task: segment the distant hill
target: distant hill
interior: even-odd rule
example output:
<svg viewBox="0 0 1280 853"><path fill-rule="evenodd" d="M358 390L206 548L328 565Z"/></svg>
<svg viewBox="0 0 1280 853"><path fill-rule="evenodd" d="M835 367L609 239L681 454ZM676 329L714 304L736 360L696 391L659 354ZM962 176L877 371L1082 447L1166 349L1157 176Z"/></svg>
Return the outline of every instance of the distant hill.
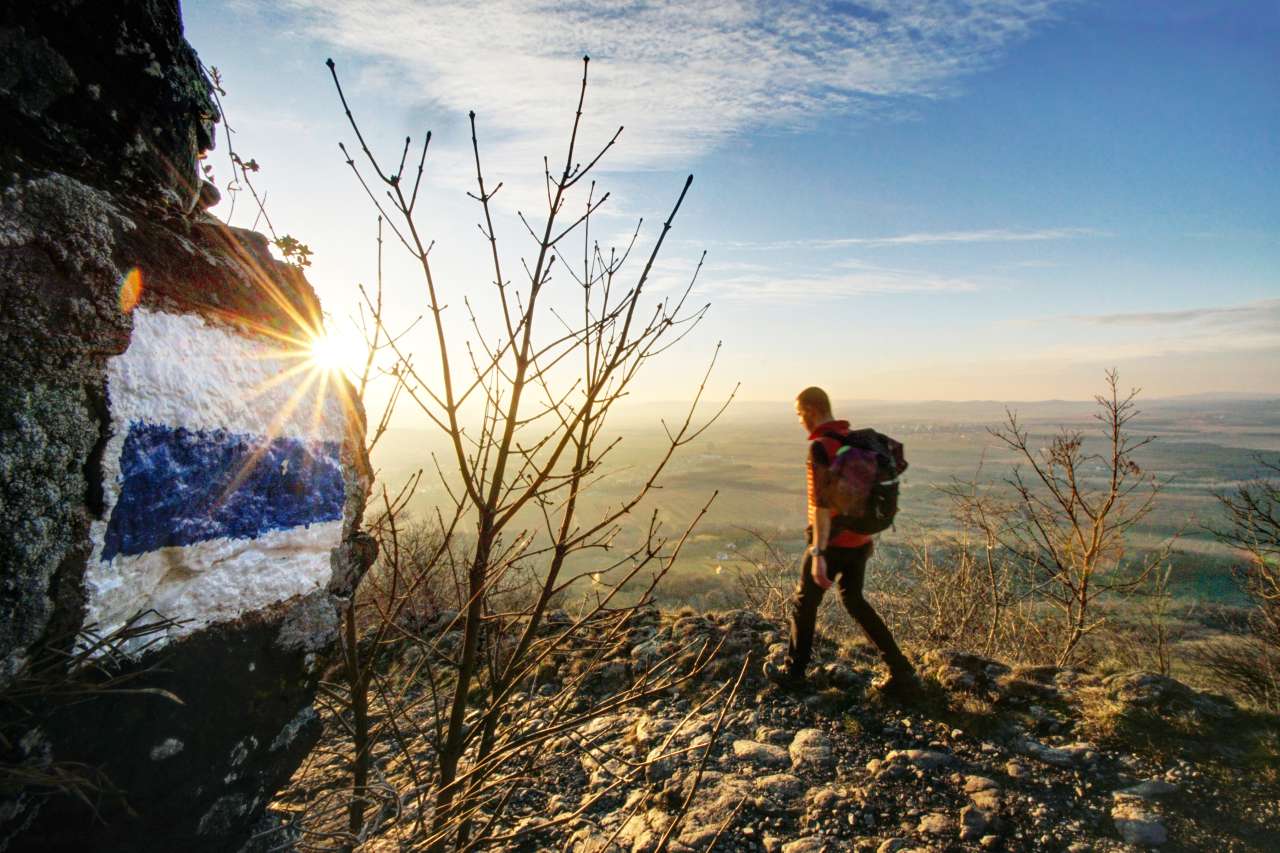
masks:
<svg viewBox="0 0 1280 853"><path fill-rule="evenodd" d="M1091 416L1096 406L1093 400L1048 399L1044 400L975 400L959 401L937 400L899 401L876 399L837 400L833 401L837 415L860 421L890 420L912 422L962 422L993 423L1004 420L1006 410L1013 410L1029 421L1061 420L1068 421ZM1201 415L1228 405L1232 407L1246 406L1250 411L1280 409L1280 396L1262 393L1230 392L1205 392L1196 394L1157 398L1139 397L1139 408L1148 412L1158 411L1167 417L1182 411L1189 415ZM788 422L794 419L792 402L784 400L774 401L734 401L723 416L724 422L755 423L770 421ZM688 402L660 401L647 403L630 403L618 409L617 422L624 425L640 421L655 422L660 418L668 420L684 416ZM708 414L713 410L708 404L700 409Z"/></svg>

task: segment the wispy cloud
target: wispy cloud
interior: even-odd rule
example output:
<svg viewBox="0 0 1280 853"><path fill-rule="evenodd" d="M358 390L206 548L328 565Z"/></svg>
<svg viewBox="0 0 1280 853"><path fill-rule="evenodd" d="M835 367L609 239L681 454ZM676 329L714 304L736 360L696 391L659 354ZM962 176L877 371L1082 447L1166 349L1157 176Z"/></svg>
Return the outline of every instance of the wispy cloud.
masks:
<svg viewBox="0 0 1280 853"><path fill-rule="evenodd" d="M1031 230L1001 229L931 232L921 232L889 236L854 236L837 238L792 240L759 242L733 242L725 244L734 248L767 250L810 249L835 249L857 247L923 246L945 244L979 244L1033 242L1077 239L1088 237L1103 236L1105 232L1087 228L1049 228Z"/></svg>
<svg viewBox="0 0 1280 853"><path fill-rule="evenodd" d="M838 299L853 296L914 293L961 293L977 291L982 285L970 278L944 276L922 271L893 269L850 264L845 268L826 274L790 274L764 270L735 270L722 272L714 269L708 274L706 287L715 295L735 299L768 302Z"/></svg>
<svg viewBox="0 0 1280 853"><path fill-rule="evenodd" d="M768 0L656 0L644 3L621 0L501 0L480 4L464 0L288 0L303 31L332 45L340 53L355 53L394 68L398 98L459 111L477 109L483 125L502 136L494 160L537 166L543 154L562 149L576 91L577 71L572 60L588 52L593 58L588 145L601 143L619 123L627 125L624 142L609 165L615 169L659 168L685 163L751 128L803 125L830 111L865 114L916 99L934 99L953 93L961 76L986 68L1055 13L1059 0L865 0L861 2L779 3Z"/></svg>
<svg viewBox="0 0 1280 853"><path fill-rule="evenodd" d="M1050 347L1044 353L1054 357L1073 358L1104 353L1107 358L1121 357L1169 356L1219 352L1248 352L1280 348L1280 299L1265 299L1241 304L1161 311L1127 312L1049 317L1036 321L1034 325L1061 327L1064 321L1077 323L1079 340Z"/></svg>
<svg viewBox="0 0 1280 853"><path fill-rule="evenodd" d="M1073 315L1067 319L1090 324L1109 326L1152 326L1199 325L1213 327L1244 327L1262 329L1280 330L1280 299L1267 299L1235 305L1206 307L1181 310L1117 313L1086 315Z"/></svg>

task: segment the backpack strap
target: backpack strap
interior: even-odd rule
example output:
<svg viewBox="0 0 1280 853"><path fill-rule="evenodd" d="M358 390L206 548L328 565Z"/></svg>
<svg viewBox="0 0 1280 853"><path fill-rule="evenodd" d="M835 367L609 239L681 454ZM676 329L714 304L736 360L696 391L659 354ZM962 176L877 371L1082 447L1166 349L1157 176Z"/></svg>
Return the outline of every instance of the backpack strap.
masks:
<svg viewBox="0 0 1280 853"><path fill-rule="evenodd" d="M831 459L821 438L811 441L810 450L810 457L813 464L820 467L828 467L831 463Z"/></svg>
<svg viewBox="0 0 1280 853"><path fill-rule="evenodd" d="M847 446L846 441L851 433L847 431L842 433L833 428L823 429L818 438L811 441L811 457L818 465L829 466L834 461L822 440L827 439L840 443L841 447L837 449L835 455L839 455Z"/></svg>

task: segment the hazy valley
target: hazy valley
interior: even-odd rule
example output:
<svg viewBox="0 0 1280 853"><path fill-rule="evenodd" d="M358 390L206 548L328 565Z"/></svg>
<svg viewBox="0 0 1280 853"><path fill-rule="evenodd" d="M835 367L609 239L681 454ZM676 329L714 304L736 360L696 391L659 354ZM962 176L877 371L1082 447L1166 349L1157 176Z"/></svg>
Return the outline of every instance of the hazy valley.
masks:
<svg viewBox="0 0 1280 853"><path fill-rule="evenodd" d="M721 604L740 552L758 542L758 533L797 555L803 547L805 438L786 403L735 403L702 438L673 458L656 489L634 513L638 520L655 511L669 533L679 534L715 491L719 492L658 594L672 604L709 602ZM1141 401L1132 433L1157 439L1140 453L1141 465L1162 484L1152 513L1141 522L1129 546L1144 552L1172 542L1173 594L1209 604L1239 604L1239 593L1231 572L1233 555L1207 530L1222 521L1215 493L1263 475L1259 460L1280 452L1280 399L1229 395ZM1017 412L1035 436L1047 438L1062 426L1097 435L1093 401L892 403L868 401L838 407L838 415L893 435L903 441L911 467L905 476L902 506L895 529L881 536L881 565L892 565L895 550L957 531L952 501L941 489L959 482L993 483L1007 476L1016 459L987 433L1004 419L1006 407ZM586 494L586 512L622 501L639 488L665 436L660 423L683 415L676 404L627 409L614 426L625 438L612 453L605 472ZM425 470L408 512L416 518L429 517L446 496L429 455L452 452L439 433L429 430L391 429L373 455L384 482L396 489L421 467ZM644 525L630 524L617 541L620 547L635 543Z"/></svg>

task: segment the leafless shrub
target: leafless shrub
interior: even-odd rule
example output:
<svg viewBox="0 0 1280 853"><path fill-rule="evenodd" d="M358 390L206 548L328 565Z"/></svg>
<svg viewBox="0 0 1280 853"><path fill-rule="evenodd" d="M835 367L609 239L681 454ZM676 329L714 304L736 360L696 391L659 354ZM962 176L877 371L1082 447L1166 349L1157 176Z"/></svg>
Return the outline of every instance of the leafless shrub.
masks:
<svg viewBox="0 0 1280 853"><path fill-rule="evenodd" d="M1280 463L1258 459L1264 471L1263 476L1239 488L1234 494L1224 493L1218 495L1219 502L1226 514L1226 527L1216 530L1219 540L1245 554L1249 564L1242 570L1243 586L1256 607L1254 630L1262 642L1280 651Z"/></svg>
<svg viewBox="0 0 1280 853"><path fill-rule="evenodd" d="M1169 582L1172 570L1172 564L1167 562L1162 566L1158 566L1151 574L1151 582L1141 603L1142 618L1149 633L1151 647L1158 672L1163 675L1170 675L1172 668L1172 653L1173 629L1170 621L1172 601L1172 595L1169 589Z"/></svg>
<svg viewBox="0 0 1280 853"><path fill-rule="evenodd" d="M1254 706L1275 712L1280 710L1280 654L1255 636L1222 635L1196 645L1191 656L1213 686L1240 697Z"/></svg>
<svg viewBox="0 0 1280 853"><path fill-rule="evenodd" d="M908 539L893 568L883 566L868 575L869 594L876 595L876 605L901 642L917 648L951 647L1006 659L1025 659L1029 649L1044 641L1033 601L1017 591L1015 569L1006 555L975 534L971 528L963 527L955 533L922 532Z"/></svg>
<svg viewBox="0 0 1280 853"><path fill-rule="evenodd" d="M424 141L415 174L406 174L410 140L406 140L395 170L386 170L367 144L334 71L333 79L361 153L346 160L382 217L422 274L433 346L431 373L420 369L403 336L385 327L380 297L364 297L372 323L371 349L385 347L398 394L440 429L451 446L446 458L429 460L449 497L426 528L400 520L415 483L380 491L380 507L367 524L381 552L368 593L354 598L345 621L345 682L331 685L328 697L353 739L352 784L346 825L310 826L312 840L352 848L391 819L413 827L415 848L438 850L510 844L557 821L513 829L502 822L511 799L553 755L548 745L572 738L584 723L664 693L702 672L717 650L697 649L689 666L677 666L676 655L639 666L635 679L604 695L593 688L607 660L643 634L654 587L671 567L706 506L679 535L668 535L651 513L639 545L617 554L619 527L658 483L670 459L722 413L694 422L710 365L684 418L666 426L667 440L634 495L585 516L581 496L601 476L618 439L607 430L608 415L641 369L696 326L706 309L685 307L690 290L646 307L642 303L651 269L691 182L690 175L639 274L624 284L624 267L640 235L638 226L626 249L606 251L589 239L589 220L607 200L587 178L622 130L583 165L575 158L587 79L584 73L563 169L544 168L547 208L540 224L519 215L534 252L518 285L505 275L490 203L501 187L486 181L472 113L472 146L486 255L492 266L496 323L485 323L467 295L460 306L473 333L464 341L445 319L447 309L416 210L430 135ZM406 789L379 777L368 756L373 743L391 741L413 783ZM550 618L554 604L575 591L585 591L575 612ZM553 271L569 286L552 305ZM644 773L644 762L633 762L618 784ZM372 824L365 817L372 803L383 804ZM570 261L570 239L579 239L580 256ZM582 214L565 214L575 196ZM574 312L564 309L569 298L580 301Z"/></svg>
<svg viewBox="0 0 1280 853"><path fill-rule="evenodd" d="M413 635L431 627L443 614L460 609L462 599L450 573L439 571L443 533L437 520L413 518L405 512L396 517L397 530L393 540L383 535L379 541L393 541L397 550L393 553L382 550L379 557L361 581L358 591L359 632L362 636L394 612L398 630L403 634ZM405 579L422 577L423 581L415 584Z"/></svg>
<svg viewBox="0 0 1280 853"><path fill-rule="evenodd" d="M1196 683L1205 681L1196 667L1199 654L1205 647L1206 626L1197 612L1200 602L1176 597L1168 581L1172 574L1166 563L1154 570L1144 587L1132 596L1100 607L1106 618L1105 623L1082 642L1080 657L1098 672L1150 671Z"/></svg>
<svg viewBox="0 0 1280 853"><path fill-rule="evenodd" d="M1280 463L1259 459L1264 475L1230 493L1220 493L1217 497L1226 517L1224 525L1213 530L1218 539L1245 557L1246 562L1238 571L1242 587L1251 600L1246 636L1223 638L1200 649L1196 657L1215 682L1261 707L1273 710L1280 709L1280 477Z"/></svg>
<svg viewBox="0 0 1280 853"><path fill-rule="evenodd" d="M738 595L746 608L753 610L772 622L785 625L790 616L791 599L799 577L801 554L787 554L777 540L777 536L756 528L743 528L744 532L751 536L753 542L737 551L731 565L737 584Z"/></svg>

